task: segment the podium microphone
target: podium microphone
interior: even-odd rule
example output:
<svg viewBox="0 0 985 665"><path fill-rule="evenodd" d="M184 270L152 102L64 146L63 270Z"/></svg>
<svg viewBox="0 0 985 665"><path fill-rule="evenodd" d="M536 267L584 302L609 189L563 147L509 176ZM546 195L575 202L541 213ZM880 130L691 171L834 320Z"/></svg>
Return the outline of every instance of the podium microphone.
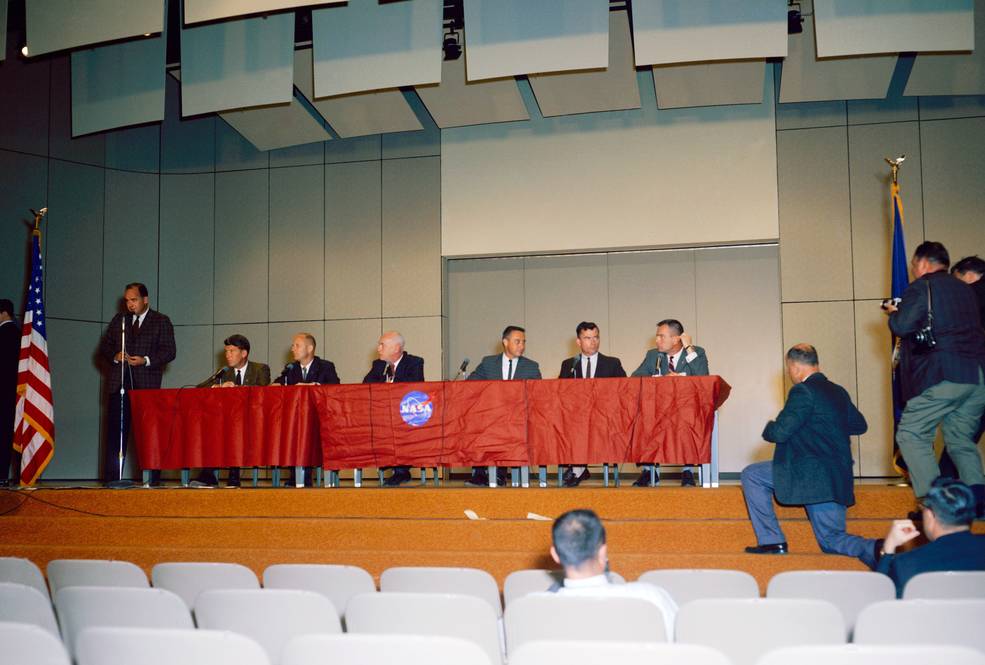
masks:
<svg viewBox="0 0 985 665"><path fill-rule="evenodd" d="M210 383L214 381L226 368L227 367L221 367L203 383Z"/></svg>
<svg viewBox="0 0 985 665"><path fill-rule="evenodd" d="M464 378L465 373L470 361L469 357L465 357L458 370L458 372L453 380L459 380L460 378Z"/></svg>
<svg viewBox="0 0 985 665"><path fill-rule="evenodd" d="M286 385L287 376L290 371L295 367L295 363L293 362L285 366L280 375L273 383L279 383L282 385Z"/></svg>

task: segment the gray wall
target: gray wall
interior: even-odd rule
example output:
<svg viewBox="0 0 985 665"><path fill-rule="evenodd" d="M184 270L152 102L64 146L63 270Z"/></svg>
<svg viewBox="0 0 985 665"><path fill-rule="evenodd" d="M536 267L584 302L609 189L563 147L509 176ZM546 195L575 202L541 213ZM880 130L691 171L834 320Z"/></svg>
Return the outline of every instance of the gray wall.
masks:
<svg viewBox="0 0 985 665"><path fill-rule="evenodd" d="M98 475L101 379L94 353L106 324L120 306L124 283L140 280L149 286L152 306L172 317L179 354L165 373L165 388L201 381L221 362L221 340L239 331L251 339L253 359L269 363L275 373L288 361L292 334L303 330L315 334L319 355L334 360L343 382L360 382L375 355L376 340L384 329L402 330L411 352L425 357L427 378L441 379L440 136L438 130L334 141L265 153L258 152L220 118L178 120L177 84L168 76L167 117L165 123L70 140L68 58L26 65L12 58L0 65L0 90L5 91L0 120L0 282L21 312L27 262L27 209L48 206L44 243L49 340L56 419L56 453L45 478L94 478Z"/></svg>
<svg viewBox="0 0 985 665"><path fill-rule="evenodd" d="M254 357L277 366L285 362L291 334L305 328L319 337L321 354L336 360L344 381L357 381L367 369L379 331L396 326L407 335L410 350L427 358L428 378L440 378L442 329L440 234L440 136L436 130L321 144L259 154L222 121L208 118L179 121L174 83L170 81L165 123L70 140L69 70L67 57L26 64L9 57L0 69L0 289L22 305L27 256L27 207L50 206L45 243L50 344L56 405L57 451L47 478L95 478L100 424L100 377L92 359L100 333L116 309L124 282L141 279L151 288L153 305L171 316L177 327L179 357L167 373L166 386L176 386L201 378L218 363L221 339L237 329L254 341ZM857 472L874 476L890 474L889 339L877 301L888 294L889 222L886 156L907 153L901 177L909 247L926 238L944 241L954 256L985 252L985 172L976 161L985 149L985 97L776 105L779 228L779 328L764 331L783 342L814 341L826 372L851 392L870 421L870 432L860 439ZM761 325L745 317L710 326L698 320L699 342L713 350L712 365L733 383L740 379L742 348L728 345L734 328ZM628 366L648 344L654 313L640 311L640 318L602 331L611 344L635 345L623 353ZM532 340L542 359L565 354L572 324L565 315L563 325ZM725 290L740 286L730 275L755 265L742 259L713 273L712 287ZM751 425L724 444L759 455L766 450ZM750 388L748 398L778 408L778 378ZM478 343L489 353L508 309ZM596 250L589 238L578 251Z"/></svg>

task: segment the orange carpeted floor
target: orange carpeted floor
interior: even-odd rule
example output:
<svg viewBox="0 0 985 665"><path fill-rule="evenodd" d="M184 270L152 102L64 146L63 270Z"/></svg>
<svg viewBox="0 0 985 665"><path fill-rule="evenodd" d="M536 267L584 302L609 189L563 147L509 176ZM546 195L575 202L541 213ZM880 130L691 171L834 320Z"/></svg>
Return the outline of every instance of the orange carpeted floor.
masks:
<svg viewBox="0 0 985 665"><path fill-rule="evenodd" d="M43 568L53 558L99 558L131 560L147 570L160 561L232 561L247 565L260 574L268 564L291 562L343 563L362 566L377 577L385 568L397 565L471 566L486 569L501 582L511 570L549 566L550 522L528 518L530 513L552 519L569 508L590 507L607 523L611 568L632 580L648 569L685 567L742 569L754 574L763 589L773 573L795 569L864 569L856 560L820 553L801 508L782 508L778 511L792 550L788 556L758 556L742 554L743 547L754 542L739 486L713 489L675 488L480 489L408 487L399 489L372 488L195 490L185 489L68 489L0 492L0 556L25 556ZM849 511L849 531L870 537L883 536L892 519L904 516L914 506L910 488L883 486L857 486L858 504ZM473 510L480 520L468 519L464 511Z"/></svg>

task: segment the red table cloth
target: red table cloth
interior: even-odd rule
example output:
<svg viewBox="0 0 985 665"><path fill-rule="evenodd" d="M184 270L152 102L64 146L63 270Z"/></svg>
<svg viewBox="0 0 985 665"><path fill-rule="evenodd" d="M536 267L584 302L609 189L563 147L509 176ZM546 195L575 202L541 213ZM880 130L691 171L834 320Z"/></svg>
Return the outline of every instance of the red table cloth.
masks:
<svg viewBox="0 0 985 665"><path fill-rule="evenodd" d="M322 466L331 469L408 465L412 466L525 465L620 462L649 462L695 464L710 462L714 412L727 398L731 387L717 376L533 381L475 381L215 389L148 390L131 392L135 436L142 469L214 466Z"/></svg>

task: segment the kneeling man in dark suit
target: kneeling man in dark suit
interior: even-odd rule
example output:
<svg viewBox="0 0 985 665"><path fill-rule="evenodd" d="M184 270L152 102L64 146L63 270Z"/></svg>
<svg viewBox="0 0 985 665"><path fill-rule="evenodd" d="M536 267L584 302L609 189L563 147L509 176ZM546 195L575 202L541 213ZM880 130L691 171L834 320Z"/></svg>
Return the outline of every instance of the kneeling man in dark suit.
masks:
<svg viewBox="0 0 985 665"><path fill-rule="evenodd" d="M405 338L398 332L392 331L384 334L379 338L377 347L378 359L374 361L370 370L364 378L362 383L399 383L424 381L424 359L410 354L404 350ZM393 466L393 474L382 483L388 487L394 487L411 481L410 466Z"/></svg>
<svg viewBox="0 0 985 665"><path fill-rule="evenodd" d="M571 358L565 359L562 363L559 375L560 379L583 378L627 377L619 358L607 356L598 352L600 344L600 331L596 323L583 321L576 328L576 342L582 352ZM569 466L565 471L562 480L564 487L575 487L591 476L586 466Z"/></svg>
<svg viewBox="0 0 985 665"><path fill-rule="evenodd" d="M746 504L757 539L757 545L745 549L750 554L787 554L788 547L774 510L773 498L783 505L804 505L817 541L822 551L856 557L871 568L875 567L879 542L846 533L846 509L855 503L853 488L853 465L850 436L863 434L867 429L866 420L853 404L846 390L830 381L819 371L817 351L810 344L797 344L786 353L786 367L793 384L785 406L775 420L768 423L762 435L765 440L776 444L773 461L752 464L743 469L741 479Z"/></svg>

